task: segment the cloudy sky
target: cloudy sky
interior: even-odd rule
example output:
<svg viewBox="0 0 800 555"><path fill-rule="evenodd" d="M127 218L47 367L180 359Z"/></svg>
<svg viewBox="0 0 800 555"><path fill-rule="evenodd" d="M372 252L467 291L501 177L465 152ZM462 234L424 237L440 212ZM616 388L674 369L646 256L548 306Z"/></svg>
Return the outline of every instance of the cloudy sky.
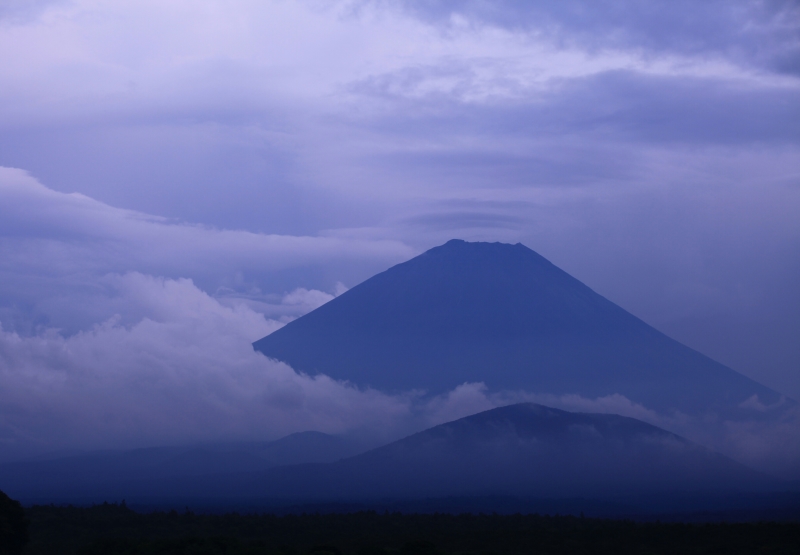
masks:
<svg viewBox="0 0 800 555"><path fill-rule="evenodd" d="M786 1L612 1L514 2L510 1L2 0L0 12L0 445L13 452L227 438L270 438L303 428L342 433L372 421L383 430L440 421L493 403L477 384L433 400L387 396L318 377L301 376L252 352L248 344L377 272L451 238L524 243L604 295L667 334L795 399L800 398L800 17L797 3Z"/></svg>

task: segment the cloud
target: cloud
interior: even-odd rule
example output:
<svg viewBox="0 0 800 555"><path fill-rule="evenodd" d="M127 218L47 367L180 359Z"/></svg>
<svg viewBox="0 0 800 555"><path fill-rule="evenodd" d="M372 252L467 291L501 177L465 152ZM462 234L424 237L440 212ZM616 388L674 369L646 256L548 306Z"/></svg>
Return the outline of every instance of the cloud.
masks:
<svg viewBox="0 0 800 555"><path fill-rule="evenodd" d="M194 225L110 206L80 194L65 194L49 189L21 170L0 168L0 410L0 436L5 457L51 450L151 445L221 439L265 439L308 429L351 433L371 423L365 433L382 437L406 422L396 416L409 410L409 401L351 387L322 376L308 377L254 352L250 343L347 290L341 282L331 280L329 292L306 287L283 288L286 283L318 282L319 266L384 266L414 253L400 241L271 235Z"/></svg>
<svg viewBox="0 0 800 555"><path fill-rule="evenodd" d="M661 413L634 402L619 393L595 398L588 398L578 394L557 395L539 392L513 391L490 391L481 383L465 383L452 391L428 400L419 410L424 416L420 423L438 424L496 407L522 402L531 402L572 412L615 414L637 419L667 430L722 453L752 468L789 480L800 480L800 410L796 407L781 412L778 420L762 417L764 411L780 407L754 407L754 418L735 421L721 420L711 413L694 418L680 413Z"/></svg>
<svg viewBox="0 0 800 555"><path fill-rule="evenodd" d="M569 394L561 396L545 395L530 395L530 401L575 412L585 412L609 414L617 414L653 423L659 422L660 418L656 412L631 401L623 395L615 394L599 397L595 399L588 399L576 394Z"/></svg>
<svg viewBox="0 0 800 555"><path fill-rule="evenodd" d="M48 189L21 170L2 168L0 172L0 381L0 440L5 458L58 450L113 448L219 440L269 439L304 430L359 434L374 439L393 438L418 427L426 418L418 407L419 393L391 396L319 376L305 376L254 351L250 343L347 290L341 282L334 282L331 293L303 287L269 292L270 276L308 266L313 270L321 262L351 265L371 259L381 264L396 257L404 258L414 252L398 241L349 238L280 236L210 228L112 207L80 194L65 194Z"/></svg>
<svg viewBox="0 0 800 555"><path fill-rule="evenodd" d="M590 2L575 0L555 3L543 1L522 3L505 0L489 2L470 0L450 0L430 1L407 0L403 4L408 11L423 20L439 26L451 26L465 20L474 25L490 25L551 37L564 43L596 51L612 48L641 50L651 53L691 53L733 58L753 65L789 70L797 67L786 63L787 59L797 55L796 31L800 25L800 11L795 3L782 1L768 2L751 1L732 4L722 1L709 1L700 6L688 1L671 2L651 1L646 3L624 0Z"/></svg>
<svg viewBox="0 0 800 555"><path fill-rule="evenodd" d="M489 391L484 383L465 383L446 393L427 400L426 408L431 422L442 423L496 407L523 402L530 402L574 412L618 414L660 425L664 425L665 419L654 411L631 401L623 395L616 394L590 399L577 394L559 395L521 391Z"/></svg>
<svg viewBox="0 0 800 555"><path fill-rule="evenodd" d="M571 411L616 414L638 419L670 431L725 454L746 465L783 478L795 480L800 478L800 414L797 407L781 411L779 421L772 418L762 418L761 414L756 414L753 418L736 421L722 420L711 414L694 417L679 413L663 414L633 402L622 395L617 394L591 399L574 394L561 396L536 394L521 394L523 398L549 406ZM752 407L763 415L766 410L779 408L783 403L770 407Z"/></svg>
<svg viewBox="0 0 800 555"><path fill-rule="evenodd" d="M114 318L66 338L52 329L31 338L4 331L0 332L0 439L6 456L37 451L186 443L214 440L268 439L307 429L336 433L365 429L375 435L395 433L410 411L410 399L357 388L320 376L299 375L286 365L266 358L253 350L250 342L280 327L280 323L269 320L245 306L224 306L185 279L173 280L133 273L107 276L106 281L123 303L134 306L147 316L128 326Z"/></svg>
<svg viewBox="0 0 800 555"><path fill-rule="evenodd" d="M340 282L336 283L333 294L314 289L299 288L282 295L251 295L227 289L218 289L216 293L217 300L227 306L245 305L269 318L275 318L284 324L321 306L348 289Z"/></svg>
<svg viewBox="0 0 800 555"><path fill-rule="evenodd" d="M436 425L461 418L500 406L510 404L508 399L500 398L496 395L492 396L483 383L465 383L458 386L451 391L432 398L427 401L425 408L427 418L429 425Z"/></svg>
<svg viewBox="0 0 800 555"><path fill-rule="evenodd" d="M795 407L785 412L778 423L768 423L755 419L743 422L725 422L717 439L718 449L729 453L735 458L748 465L787 479L800 480L800 410Z"/></svg>
<svg viewBox="0 0 800 555"><path fill-rule="evenodd" d="M410 257L415 252L399 241L326 237L271 235L193 225L128 210L117 209L82 195L60 193L47 188L21 170L0 168L0 296L0 313L7 328L13 323L23 329L44 319L44 324L71 332L84 329L119 313L126 323L141 316L134 308L122 310L115 294L107 289L105 274L135 271L150 275L176 278L191 276L195 284L208 292L219 296L246 299L270 309L270 316L278 317L282 306L288 316L297 316L331 298L329 294L307 288L296 289L306 273L309 283L341 288L338 278L327 283L319 279L319 266L342 267L382 268ZM292 282L294 292L283 298L286 282ZM280 278L287 274L294 279Z"/></svg>

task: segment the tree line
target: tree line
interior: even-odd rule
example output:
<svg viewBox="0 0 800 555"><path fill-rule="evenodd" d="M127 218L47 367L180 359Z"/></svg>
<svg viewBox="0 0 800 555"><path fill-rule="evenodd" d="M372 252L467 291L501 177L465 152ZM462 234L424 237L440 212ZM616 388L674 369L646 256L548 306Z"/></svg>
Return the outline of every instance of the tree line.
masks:
<svg viewBox="0 0 800 555"><path fill-rule="evenodd" d="M147 554L212 555L338 555L559 554L721 554L800 554L800 522L711 523L707 524L640 522L570 516L471 514L413 514L366 511L350 513L272 515L268 514L196 514L189 510L139 513L122 504L103 504L90 507L36 506L24 508L3 494L0 498L0 554L143 555Z"/></svg>

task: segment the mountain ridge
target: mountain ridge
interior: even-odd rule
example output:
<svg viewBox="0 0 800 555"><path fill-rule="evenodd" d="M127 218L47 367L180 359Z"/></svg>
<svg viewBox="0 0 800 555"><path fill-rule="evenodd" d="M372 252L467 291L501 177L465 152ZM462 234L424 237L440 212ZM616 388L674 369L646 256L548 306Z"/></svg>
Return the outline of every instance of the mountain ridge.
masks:
<svg viewBox="0 0 800 555"><path fill-rule="evenodd" d="M591 398L618 394L661 413L716 414L726 418L769 418L742 404L755 394L767 406L778 402L780 394L675 341L597 293L522 244L478 243L453 240L378 274L253 344L256 350L309 374L320 374L389 392L425 389L431 394L443 393L465 382L484 382L491 391L507 390L559 395L576 394Z"/></svg>
<svg viewBox="0 0 800 555"><path fill-rule="evenodd" d="M788 490L788 485L670 432L635 419L617 415L569 412L530 403L522 403L493 409L436 426L363 453L329 463L310 463L273 467L265 470L162 477L145 480L122 480L78 486L67 482L51 488L16 488L0 482L2 489L26 501L49 502L97 502L108 499L126 499L130 502L159 499L186 502L202 500L243 500L274 506L301 503L358 502L425 499L511 497L534 499L595 499L608 501L624 497L655 496L663 500L712 496L736 496Z"/></svg>
<svg viewBox="0 0 800 555"><path fill-rule="evenodd" d="M72 491L71 495L79 495L84 488L87 493L127 482L146 483L161 480L222 474L261 471L272 467L296 464L332 462L361 452L368 447L352 440L315 431L307 431L290 434L274 441L216 443L182 446L164 446L115 451L107 450L54 458L14 461L0 464L0 489L21 493L39 499L46 499L49 493Z"/></svg>
<svg viewBox="0 0 800 555"><path fill-rule="evenodd" d="M629 417L611 414L569 412L533 403L519 403L485 411L436 426L347 459L314 468L278 467L270 470L272 489L264 489L263 494L278 496L283 492L304 493L311 500L327 489L329 497L342 499L411 498L488 495L524 495L538 497L612 497L616 495L752 491L775 488L781 482L766 476L711 450L658 427Z"/></svg>

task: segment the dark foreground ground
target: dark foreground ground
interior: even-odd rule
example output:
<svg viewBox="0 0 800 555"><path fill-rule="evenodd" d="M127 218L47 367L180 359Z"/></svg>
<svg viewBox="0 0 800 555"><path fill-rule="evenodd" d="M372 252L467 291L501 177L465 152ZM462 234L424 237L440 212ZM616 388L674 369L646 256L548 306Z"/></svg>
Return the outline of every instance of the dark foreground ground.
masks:
<svg viewBox="0 0 800 555"><path fill-rule="evenodd" d="M190 512L135 512L124 505L104 504L86 508L45 506L35 506L25 510L29 523L30 540L23 554L209 554L298 554L356 554L363 555L394 554L676 554L800 554L800 522L694 523L639 522L570 516L382 513L368 511L351 513L267 515L221 514L197 514Z"/></svg>

